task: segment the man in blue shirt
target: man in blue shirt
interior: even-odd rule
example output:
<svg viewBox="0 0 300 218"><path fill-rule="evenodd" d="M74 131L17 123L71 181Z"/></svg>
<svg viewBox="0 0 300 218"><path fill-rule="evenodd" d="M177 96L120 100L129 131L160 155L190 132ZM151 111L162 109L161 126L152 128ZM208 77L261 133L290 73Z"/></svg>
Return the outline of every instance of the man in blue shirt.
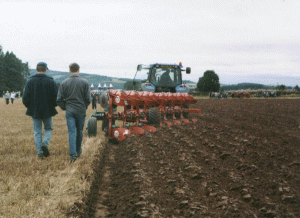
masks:
<svg viewBox="0 0 300 218"><path fill-rule="evenodd" d="M66 115L65 113L68 128L69 138L70 160L72 163L79 157L82 151L81 147L83 135L83 131L85 120L87 107L91 102L91 94L90 87L87 81L79 76L79 72L80 68L77 63L73 63L69 65L70 73L70 77L62 82L59 88L57 99L57 104L64 110L66 110Z"/></svg>

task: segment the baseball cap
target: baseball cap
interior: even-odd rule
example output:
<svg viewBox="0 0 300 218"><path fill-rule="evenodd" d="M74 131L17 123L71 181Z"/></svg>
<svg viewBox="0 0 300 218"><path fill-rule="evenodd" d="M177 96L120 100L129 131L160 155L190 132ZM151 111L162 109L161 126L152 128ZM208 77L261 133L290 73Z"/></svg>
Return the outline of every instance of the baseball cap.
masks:
<svg viewBox="0 0 300 218"><path fill-rule="evenodd" d="M36 65L39 66L41 66L47 68L47 70L49 70L46 63L44 62L40 62Z"/></svg>

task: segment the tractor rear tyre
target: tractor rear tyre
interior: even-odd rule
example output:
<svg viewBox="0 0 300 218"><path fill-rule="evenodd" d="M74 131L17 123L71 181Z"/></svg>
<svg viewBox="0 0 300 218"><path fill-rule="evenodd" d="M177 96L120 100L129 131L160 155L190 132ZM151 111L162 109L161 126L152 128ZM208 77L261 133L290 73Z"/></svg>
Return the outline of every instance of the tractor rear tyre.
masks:
<svg viewBox="0 0 300 218"><path fill-rule="evenodd" d="M87 121L87 125L86 130L87 128L87 133L88 137L96 136L97 132L97 119L94 117L90 117Z"/></svg>
<svg viewBox="0 0 300 218"><path fill-rule="evenodd" d="M149 125L158 126L160 125L161 119L161 111L157 108L151 108L147 111L148 123Z"/></svg>

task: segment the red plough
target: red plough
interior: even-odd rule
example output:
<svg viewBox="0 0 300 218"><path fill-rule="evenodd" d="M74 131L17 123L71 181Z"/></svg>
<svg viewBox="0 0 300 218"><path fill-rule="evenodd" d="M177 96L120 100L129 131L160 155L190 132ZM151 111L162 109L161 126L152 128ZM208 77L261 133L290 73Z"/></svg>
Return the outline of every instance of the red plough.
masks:
<svg viewBox="0 0 300 218"><path fill-rule="evenodd" d="M87 132L89 137L97 134L97 120L103 120L102 124L102 128L107 134L110 141L121 142L133 132L137 135L141 135L145 131L156 132L156 127L161 126L165 123L170 127L172 123L180 124L183 122L188 124L191 121L196 122L195 118L190 120L186 118L189 113L200 113L201 109L186 109L187 105L196 103L196 101L193 97L186 93L162 93L144 92L128 91L110 90L102 94L100 98L101 106L106 108L105 112L97 112L91 115L87 122ZM115 120L122 120L123 124L122 127L115 126ZM125 109L121 112L117 112L112 109L117 107L122 107ZM134 125L130 127L129 123L134 123Z"/></svg>

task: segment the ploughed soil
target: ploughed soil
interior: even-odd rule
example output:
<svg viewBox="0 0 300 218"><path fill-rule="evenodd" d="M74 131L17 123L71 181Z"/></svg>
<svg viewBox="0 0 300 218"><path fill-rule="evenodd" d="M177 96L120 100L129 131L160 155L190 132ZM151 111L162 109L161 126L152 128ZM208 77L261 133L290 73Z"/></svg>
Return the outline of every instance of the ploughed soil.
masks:
<svg viewBox="0 0 300 218"><path fill-rule="evenodd" d="M199 101L190 107L203 109L201 114L189 114L189 118L195 118L198 122L180 125L174 123L171 128L164 124L154 133L146 133L140 136L132 135L120 144L114 144L106 143L103 153L94 163L95 176L91 192L83 205L78 205L82 210L74 211L72 215L80 217L227 217L300 217L300 109L300 100L296 99L210 99Z"/></svg>

